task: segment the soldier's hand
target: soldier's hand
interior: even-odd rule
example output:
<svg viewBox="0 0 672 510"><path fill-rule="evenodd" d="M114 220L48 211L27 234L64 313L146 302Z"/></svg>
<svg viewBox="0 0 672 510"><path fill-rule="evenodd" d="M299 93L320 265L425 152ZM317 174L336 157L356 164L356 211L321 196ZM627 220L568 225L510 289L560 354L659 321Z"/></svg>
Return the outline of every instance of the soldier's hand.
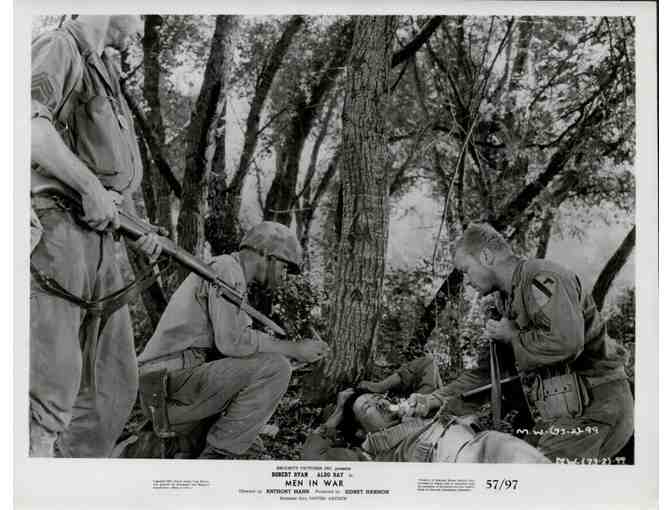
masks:
<svg viewBox="0 0 672 510"><path fill-rule="evenodd" d="M308 339L300 341L295 344L295 356L297 360L309 363L312 363L321 359L329 355L330 353L330 346L323 341Z"/></svg>
<svg viewBox="0 0 672 510"><path fill-rule="evenodd" d="M518 329L515 323L506 318L504 318L498 321L492 320L487 320L484 333L486 337L495 341L506 344L510 344L513 339L518 333Z"/></svg>
<svg viewBox="0 0 672 510"><path fill-rule="evenodd" d="M434 409L437 407L438 402L436 402L437 399L430 394L419 394L413 393L406 401L407 410L405 412L405 416L412 416L424 418Z"/></svg>
<svg viewBox="0 0 672 510"><path fill-rule="evenodd" d="M100 231L104 230L109 227L115 230L119 227L119 219L117 206L120 201L120 194L106 190L98 183L91 192L82 194L82 205L85 213L84 220L92 229Z"/></svg>
<svg viewBox="0 0 672 510"><path fill-rule="evenodd" d="M361 389L368 391L372 393L383 393L383 391L382 387L379 383L371 381L362 381L358 384L358 388Z"/></svg>
<svg viewBox="0 0 672 510"><path fill-rule="evenodd" d="M150 264L154 264L162 252L162 246L159 242L157 234L151 233L139 238L131 243L134 247L141 251L147 257Z"/></svg>

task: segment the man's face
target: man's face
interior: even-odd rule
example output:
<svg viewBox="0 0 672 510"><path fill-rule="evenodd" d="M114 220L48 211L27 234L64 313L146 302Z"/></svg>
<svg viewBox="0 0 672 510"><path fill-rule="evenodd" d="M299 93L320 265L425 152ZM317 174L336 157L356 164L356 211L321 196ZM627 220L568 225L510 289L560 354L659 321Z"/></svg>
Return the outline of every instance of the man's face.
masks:
<svg viewBox="0 0 672 510"><path fill-rule="evenodd" d="M138 39L144 37L144 21L142 16L136 15L118 15L109 17L110 19L107 36L107 45L112 47L119 51L125 51L134 39Z"/></svg>
<svg viewBox="0 0 672 510"><path fill-rule="evenodd" d="M288 268L288 263L274 257L268 257L266 260L267 267L264 285L269 290L274 290L281 286L287 278Z"/></svg>
<svg viewBox="0 0 672 510"><path fill-rule="evenodd" d="M494 271L490 268L482 265L476 258L471 255L466 253L462 250L458 250L454 258L455 267L465 275L465 282L477 290L479 294L483 296L491 293L496 290L496 281Z"/></svg>
<svg viewBox="0 0 672 510"><path fill-rule="evenodd" d="M399 423L400 419L397 415L389 410L391 402L379 394L364 394L357 398L353 405L353 411L356 418L359 423L366 432L375 432Z"/></svg>

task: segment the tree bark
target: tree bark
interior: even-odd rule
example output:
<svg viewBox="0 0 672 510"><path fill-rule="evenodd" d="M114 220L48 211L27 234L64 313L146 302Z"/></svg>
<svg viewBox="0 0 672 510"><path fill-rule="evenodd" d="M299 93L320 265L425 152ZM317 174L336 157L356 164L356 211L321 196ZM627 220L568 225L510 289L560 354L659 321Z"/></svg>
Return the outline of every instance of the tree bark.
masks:
<svg viewBox="0 0 672 510"><path fill-rule="evenodd" d="M204 226L204 235L210 246L211 255L216 256L237 250L240 238L237 207L232 207L231 196L228 191L227 182L226 159L226 124L227 98L225 92L220 95L220 106L218 107L217 120L212 131L212 140L211 145L215 145L210 168L210 175L207 192L207 203L209 211ZM224 60L222 65L225 70L231 69L233 64L233 51L232 46L237 38L239 23L235 18L231 23L228 34L229 42L225 43L232 48L225 53ZM226 75L223 79L224 84L229 80ZM240 190L236 196L240 198Z"/></svg>
<svg viewBox="0 0 672 510"><path fill-rule="evenodd" d="M620 245L602 269L593 288L592 295L598 308L602 309L607 294L614 280L627 261L635 245L636 228L633 224L633 226Z"/></svg>
<svg viewBox="0 0 672 510"><path fill-rule="evenodd" d="M310 229L317 209L330 184L337 172L338 165L339 153L337 152L330 163L326 171L319 182L313 198L303 204L301 210L296 216L298 238L303 251L304 270L310 271L310 257L309 253Z"/></svg>
<svg viewBox="0 0 672 510"><path fill-rule="evenodd" d="M143 177L141 183L141 194L136 193L125 199L124 208L133 214L138 216L138 205L135 201L142 195L146 215L151 220L155 211L155 197L151 177L148 173L150 167L147 148L138 128L138 120L134 118L134 126L143 169ZM161 316L167 305L167 301L162 287L158 280L141 293L141 298L152 328L156 327ZM140 277L149 270L150 266L145 255L129 243L125 242L127 257L136 278ZM127 58L128 54L124 51L121 56L121 64L122 72L128 73L130 68ZM131 95L123 82L122 88L126 97L131 99Z"/></svg>
<svg viewBox="0 0 672 510"><path fill-rule="evenodd" d="M330 399L339 388L355 383L363 377L375 354L377 333L380 320L389 220L388 177L385 170L387 157L384 118L388 97L392 39L395 28L395 18L385 16L367 17L356 18L353 45L348 68L343 115L343 130L340 161L343 190L343 205L342 232L338 245L334 287L332 291L333 301L329 312L328 331L333 354L324 365L313 372L308 399Z"/></svg>
<svg viewBox="0 0 672 510"><path fill-rule="evenodd" d="M226 55L232 51L232 37L236 23L236 16L217 15L216 21L203 81L186 135L186 157L182 199L177 228L179 246L198 256L202 256L204 244L204 223L206 200L206 186L209 169L209 164L207 152L212 139L211 131L218 119L223 107L222 98L226 93L226 85L230 69L226 65ZM177 286L190 273L186 268L180 268L174 285Z"/></svg>
<svg viewBox="0 0 672 510"><path fill-rule="evenodd" d="M163 17L158 15L148 15L145 19L145 34L142 41L144 55L143 59L144 77L143 94L149 108L147 119L148 126L156 138L156 150L163 154L165 143L165 127L162 113L160 95L160 79L161 69L160 62L161 40L161 28L163 24ZM161 177L161 171L157 176L158 163L147 168L153 183L156 194L156 212L155 221L169 232L174 240L176 236L175 227L173 223L171 211L171 200L172 189L169 180Z"/></svg>
<svg viewBox="0 0 672 510"><path fill-rule="evenodd" d="M414 332L412 341L409 346L409 351L421 352L438 322L438 318L446 306L450 302L455 302L459 296L462 289L463 276L461 272L453 270L444 281L436 293L432 300L426 307ZM453 353L453 348L451 348L451 358Z"/></svg>
<svg viewBox="0 0 672 510"><path fill-rule="evenodd" d="M343 31L335 36L334 44L336 48L323 73L306 96L303 92L299 92L296 100L295 113L292 117L282 148L277 157L277 170L268 193L264 209L264 219L279 222L289 226L293 217L291 209L296 197L296 189L301 155L314 121L319 111L319 106L332 88L346 61L352 44L352 29L353 21L345 27Z"/></svg>
<svg viewBox="0 0 672 510"><path fill-rule="evenodd" d="M541 259L545 258L546 256L551 235L553 221L555 217L556 206L553 206L548 208L544 216L538 236L539 237L537 249L535 257Z"/></svg>

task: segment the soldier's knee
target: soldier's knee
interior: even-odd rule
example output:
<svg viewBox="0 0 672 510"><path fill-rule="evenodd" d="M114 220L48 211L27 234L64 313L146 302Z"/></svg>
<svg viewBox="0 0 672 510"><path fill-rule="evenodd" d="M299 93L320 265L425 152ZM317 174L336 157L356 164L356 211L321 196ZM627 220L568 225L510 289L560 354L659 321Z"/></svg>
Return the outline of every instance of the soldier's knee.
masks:
<svg viewBox="0 0 672 510"><path fill-rule="evenodd" d="M289 383L292 370L289 360L283 355L275 353L262 353L259 355L260 369L266 376L270 377L275 381Z"/></svg>

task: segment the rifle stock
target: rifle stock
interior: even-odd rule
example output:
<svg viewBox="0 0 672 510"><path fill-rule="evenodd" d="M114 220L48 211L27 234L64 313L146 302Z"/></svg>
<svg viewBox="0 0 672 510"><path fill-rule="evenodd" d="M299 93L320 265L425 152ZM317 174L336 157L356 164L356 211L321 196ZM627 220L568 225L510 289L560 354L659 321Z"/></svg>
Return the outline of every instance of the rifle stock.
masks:
<svg viewBox="0 0 672 510"><path fill-rule="evenodd" d="M225 299L239 307L253 319L269 329L278 337L286 337L286 332L279 325L263 314L246 303L240 293L229 285L206 263L180 247L170 239L157 234L157 239L162 249L162 253L172 258L177 262L218 288L221 296ZM83 214L81 196L74 190L68 187L59 181L41 175L33 171L31 175L31 195L48 194L55 194L67 199L80 208L78 214ZM161 229L123 210L119 210L120 233L131 240L135 240L149 233L158 234Z"/></svg>

